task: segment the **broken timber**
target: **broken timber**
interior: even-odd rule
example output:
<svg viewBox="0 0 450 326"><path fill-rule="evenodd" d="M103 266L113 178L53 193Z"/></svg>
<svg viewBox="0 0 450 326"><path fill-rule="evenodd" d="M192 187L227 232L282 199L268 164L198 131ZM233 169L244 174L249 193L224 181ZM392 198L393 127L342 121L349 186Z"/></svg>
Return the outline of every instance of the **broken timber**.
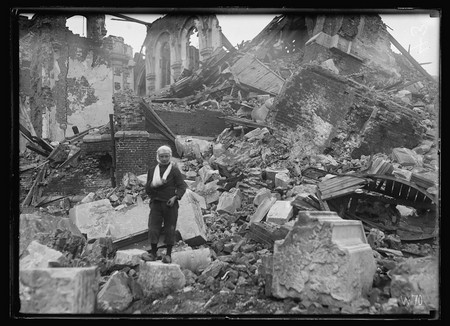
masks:
<svg viewBox="0 0 450 326"><path fill-rule="evenodd" d="M228 123L240 125L248 127L259 128L266 128L272 130L273 130L273 128L265 124L256 122L255 121L243 118L232 117L230 116L227 116L223 117L218 117L219 119L223 119Z"/></svg>
<svg viewBox="0 0 450 326"><path fill-rule="evenodd" d="M286 226L282 225L277 225L273 223L263 222L255 222L250 225L249 230L247 234L249 238L253 239L254 241L268 245L271 249L273 246L275 241L284 239L291 229Z"/></svg>

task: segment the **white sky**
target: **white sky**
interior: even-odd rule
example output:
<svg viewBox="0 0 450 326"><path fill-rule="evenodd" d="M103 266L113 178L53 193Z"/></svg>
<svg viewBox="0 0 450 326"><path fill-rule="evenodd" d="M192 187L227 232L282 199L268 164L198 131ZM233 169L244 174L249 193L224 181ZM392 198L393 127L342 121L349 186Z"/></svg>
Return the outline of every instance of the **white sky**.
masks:
<svg viewBox="0 0 450 326"><path fill-rule="evenodd" d="M426 14L381 14L382 21L392 29L388 29L392 36L407 50L410 48L410 54L420 63L432 62L421 66L433 76L439 75L440 48L439 47L440 25L440 18L431 17ZM226 14L219 14L217 15L222 31L231 43L235 46L243 41L251 40L277 15L273 14L242 14L238 15ZM126 44L130 45L133 49L133 53L139 52L146 35L146 27L138 23L118 21L113 19L121 19L117 17L106 15L106 23L107 35L122 36ZM152 22L163 15L137 14L125 14L127 16L147 22ZM75 33L83 36L83 24L80 19L72 23L68 23L69 28ZM399 51L393 46L393 50L398 53Z"/></svg>

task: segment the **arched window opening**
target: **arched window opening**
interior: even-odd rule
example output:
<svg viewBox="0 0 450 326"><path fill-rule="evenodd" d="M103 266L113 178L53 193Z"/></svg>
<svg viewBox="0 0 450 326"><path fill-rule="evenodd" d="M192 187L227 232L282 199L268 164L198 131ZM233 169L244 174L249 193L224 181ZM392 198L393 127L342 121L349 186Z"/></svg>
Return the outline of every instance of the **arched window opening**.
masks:
<svg viewBox="0 0 450 326"><path fill-rule="evenodd" d="M188 41L186 45L187 47L187 54L188 68L190 71L194 71L198 69L199 65L199 42L198 31L196 27L194 26L189 30L188 35Z"/></svg>
<svg viewBox="0 0 450 326"><path fill-rule="evenodd" d="M78 34L83 37L86 37L87 31L87 22L85 17L80 15L76 15L71 17L66 20L66 27L75 34Z"/></svg>
<svg viewBox="0 0 450 326"><path fill-rule="evenodd" d="M168 42L166 42L162 45L161 50L160 64L161 72L161 88L166 87L164 86L170 85L171 76L170 69L170 46Z"/></svg>

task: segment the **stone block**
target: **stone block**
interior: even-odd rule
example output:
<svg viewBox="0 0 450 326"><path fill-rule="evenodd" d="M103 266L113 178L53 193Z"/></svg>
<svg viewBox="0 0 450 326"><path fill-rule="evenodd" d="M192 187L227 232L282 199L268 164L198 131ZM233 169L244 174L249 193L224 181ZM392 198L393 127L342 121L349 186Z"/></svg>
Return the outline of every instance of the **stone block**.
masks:
<svg viewBox="0 0 450 326"><path fill-rule="evenodd" d="M216 211L219 213L227 213L232 214L234 213L241 207L242 197L241 191L237 188L233 188L235 189L232 189L228 192L224 192L220 195L219 200Z"/></svg>
<svg viewBox="0 0 450 326"><path fill-rule="evenodd" d="M131 290L128 284L129 282L127 274L121 271L116 271L112 273L108 280L103 286L97 296L97 300L99 308L104 311L111 311L119 312L124 310L130 305L133 300L133 295Z"/></svg>
<svg viewBox="0 0 450 326"><path fill-rule="evenodd" d="M276 188L282 188L284 189L288 187L290 180L289 175L285 173L277 173L275 176L275 183L274 183Z"/></svg>
<svg viewBox="0 0 450 326"><path fill-rule="evenodd" d="M141 249L128 249L126 250L119 250L117 251L114 259L114 263L117 265L123 265L134 266L138 265L142 261L141 256L146 251Z"/></svg>
<svg viewBox="0 0 450 326"><path fill-rule="evenodd" d="M177 225L177 230L179 231L183 241L190 245L199 245L205 243L207 238L206 231L206 226L204 222L201 210L200 204L192 194L193 193L191 190L187 189L183 197L179 202L179 209Z"/></svg>
<svg viewBox="0 0 450 326"><path fill-rule="evenodd" d="M204 163L204 166L198 170L198 173L203 183L206 183L213 180L217 180L220 179L220 175L218 170L213 170L208 164Z"/></svg>
<svg viewBox="0 0 450 326"><path fill-rule="evenodd" d="M293 227L284 240L277 240L274 245L273 262L272 295L278 298L297 298L332 306L342 307L366 295L372 285L376 267L371 247L367 243L363 227L360 221L352 220L343 220L335 212L327 211L300 211Z"/></svg>
<svg viewBox="0 0 450 326"><path fill-rule="evenodd" d="M268 197L263 200L254 213L250 218L249 224L262 221L267 214L270 209L277 200L275 197Z"/></svg>
<svg viewBox="0 0 450 326"><path fill-rule="evenodd" d="M281 225L284 224L290 220L293 215L293 206L291 205L291 201L276 201L272 206L268 212L267 214L266 221Z"/></svg>
<svg viewBox="0 0 450 326"><path fill-rule="evenodd" d="M185 250L177 252L172 252L172 263L180 265L183 269L188 269L195 273L198 273L204 270L211 262L211 252L209 248L199 248L201 249L189 250Z"/></svg>
<svg viewBox="0 0 450 326"><path fill-rule="evenodd" d="M64 255L58 251L41 244L36 241L32 241L27 248L28 255L19 260L19 267L22 271L22 269L49 268L49 262L62 262L64 258Z"/></svg>
<svg viewBox="0 0 450 326"><path fill-rule="evenodd" d="M275 182L275 175L278 173L284 173L288 175L289 174L289 170L284 168L276 169L271 168L267 168L265 169L266 175L267 180L271 180L274 184Z"/></svg>
<svg viewBox="0 0 450 326"><path fill-rule="evenodd" d="M270 198L271 196L271 192L269 189L265 188L260 188L262 189L259 189L254 198L253 203L255 206L259 206L265 198Z"/></svg>
<svg viewBox="0 0 450 326"><path fill-rule="evenodd" d="M163 263L159 260L154 262L149 262L141 263L139 267L139 275L137 280L143 290L145 296L148 296L158 294L166 294L183 288L186 282L185 277L181 270L179 265L174 263L168 264Z"/></svg>
<svg viewBox="0 0 450 326"><path fill-rule="evenodd" d="M99 274L95 266L84 268L49 268L29 269L21 270L19 274L19 292L21 305L20 310L21 313L57 314L91 314L95 312L99 280Z"/></svg>
<svg viewBox="0 0 450 326"><path fill-rule="evenodd" d="M194 192L192 192L191 195L197 200L199 204L201 209L205 209L205 210L207 209L206 200L204 197Z"/></svg>

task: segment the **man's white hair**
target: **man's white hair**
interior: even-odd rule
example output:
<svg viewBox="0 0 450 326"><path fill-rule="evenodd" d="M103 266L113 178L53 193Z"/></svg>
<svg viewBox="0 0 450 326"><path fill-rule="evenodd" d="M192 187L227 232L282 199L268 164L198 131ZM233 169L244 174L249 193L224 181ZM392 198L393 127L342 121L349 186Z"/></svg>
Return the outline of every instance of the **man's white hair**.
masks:
<svg viewBox="0 0 450 326"><path fill-rule="evenodd" d="M171 155L172 155L172 151L170 147L165 145L162 146L157 149L157 154L168 153Z"/></svg>

